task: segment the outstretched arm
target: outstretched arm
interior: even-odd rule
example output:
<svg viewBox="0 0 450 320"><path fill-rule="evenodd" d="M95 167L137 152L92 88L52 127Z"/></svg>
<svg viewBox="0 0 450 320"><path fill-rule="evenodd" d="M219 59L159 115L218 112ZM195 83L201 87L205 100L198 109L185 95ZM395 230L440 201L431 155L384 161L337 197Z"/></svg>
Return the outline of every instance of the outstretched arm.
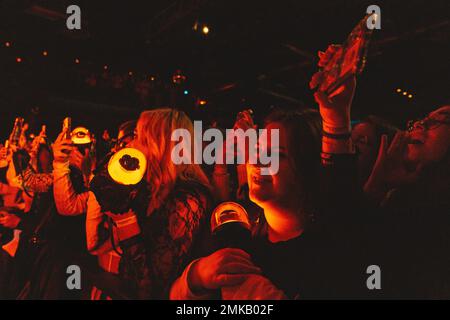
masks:
<svg viewBox="0 0 450 320"><path fill-rule="evenodd" d="M69 158L73 148L70 139L65 139L66 134L63 130L57 138L52 147L54 156L53 169L53 175L54 197L57 210L62 215L81 215L87 211L88 192L77 193L74 188L70 177Z"/></svg>

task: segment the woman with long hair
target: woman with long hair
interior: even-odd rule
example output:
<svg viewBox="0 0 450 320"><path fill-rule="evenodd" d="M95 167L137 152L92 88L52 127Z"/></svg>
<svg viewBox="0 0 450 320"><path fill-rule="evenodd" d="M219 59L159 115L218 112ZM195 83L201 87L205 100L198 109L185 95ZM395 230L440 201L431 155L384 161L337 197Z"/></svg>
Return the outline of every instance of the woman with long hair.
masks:
<svg viewBox="0 0 450 320"><path fill-rule="evenodd" d="M135 298L166 298L168 288L188 260L208 204L209 192L209 181L198 164L175 164L170 157L176 143L187 143L187 141L177 142L170 139L175 129L187 129L193 138L193 125L185 113L174 109L165 108L145 111L141 114L137 124L135 138L131 145L145 155L147 162L146 172L143 180L139 187L138 195L132 210L118 214L103 211L102 207L106 207L100 189L93 179L88 201L87 224L87 232L88 250L92 253L98 255L100 267L104 270L131 284L121 294ZM100 291L93 290L91 298L96 299L101 297ZM105 289L105 293L112 295L111 290Z"/></svg>

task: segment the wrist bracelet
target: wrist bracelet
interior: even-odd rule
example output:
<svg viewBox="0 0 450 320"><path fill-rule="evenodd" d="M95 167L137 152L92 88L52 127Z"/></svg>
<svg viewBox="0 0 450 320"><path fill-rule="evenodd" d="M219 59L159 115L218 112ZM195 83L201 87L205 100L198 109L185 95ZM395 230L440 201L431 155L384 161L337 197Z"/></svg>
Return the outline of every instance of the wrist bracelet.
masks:
<svg viewBox="0 0 450 320"><path fill-rule="evenodd" d="M323 136L331 139L340 140L347 140L351 138L351 133L349 132L341 134L335 134L327 132L323 130L322 129L322 134Z"/></svg>
<svg viewBox="0 0 450 320"><path fill-rule="evenodd" d="M333 124L333 125L323 122L322 125L322 130L327 132L330 133L332 132L338 134L351 132L351 126L350 122L347 124L341 126Z"/></svg>

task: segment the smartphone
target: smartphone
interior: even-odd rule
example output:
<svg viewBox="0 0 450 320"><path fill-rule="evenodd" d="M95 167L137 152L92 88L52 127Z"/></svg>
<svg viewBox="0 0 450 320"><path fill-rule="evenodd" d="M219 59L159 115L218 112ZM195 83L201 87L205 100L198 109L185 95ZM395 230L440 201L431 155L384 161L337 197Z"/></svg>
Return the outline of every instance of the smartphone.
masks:
<svg viewBox="0 0 450 320"><path fill-rule="evenodd" d="M20 117L17 117L15 120L13 130L10 136L10 140L11 144L16 146L19 144L20 136L21 134L24 121L24 119Z"/></svg>
<svg viewBox="0 0 450 320"><path fill-rule="evenodd" d="M71 137L71 118L69 117L65 117L63 121L63 130L67 129L66 130L66 139L70 139Z"/></svg>
<svg viewBox="0 0 450 320"><path fill-rule="evenodd" d="M342 46L342 50L335 54L323 69L324 79L320 87L320 91L327 93L329 95L341 86L349 77L360 74L363 70L366 62L368 45L373 31L373 29L368 28L367 21L373 14L368 14L356 25L345 41Z"/></svg>

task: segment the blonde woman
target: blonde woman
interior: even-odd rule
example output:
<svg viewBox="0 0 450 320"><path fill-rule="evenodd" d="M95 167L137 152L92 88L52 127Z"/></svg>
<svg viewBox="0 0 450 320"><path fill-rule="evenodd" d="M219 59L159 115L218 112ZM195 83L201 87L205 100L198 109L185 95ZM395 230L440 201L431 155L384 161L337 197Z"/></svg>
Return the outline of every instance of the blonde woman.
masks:
<svg viewBox="0 0 450 320"><path fill-rule="evenodd" d="M178 165L172 162L171 155L174 146L180 142L171 141L172 132L177 129L187 129L193 137L193 126L191 121L182 111L166 108L146 111L141 114L137 124L135 137L131 145L143 152L147 160L145 179L139 188L138 195L132 210L119 214L103 211L102 207L109 207L105 200L99 201L101 193L94 183L89 194L87 216L87 234L88 250L92 253L98 255L100 267L107 272L118 275L126 287L120 289L120 294L133 298L157 299L166 298L168 294L168 289L190 258L192 244L198 234L209 197L209 181L198 164L184 164ZM101 291L93 289L91 299L101 298ZM124 197L107 193L112 202ZM107 288L104 293L111 295L115 292ZM119 201L119 207L123 204Z"/></svg>

